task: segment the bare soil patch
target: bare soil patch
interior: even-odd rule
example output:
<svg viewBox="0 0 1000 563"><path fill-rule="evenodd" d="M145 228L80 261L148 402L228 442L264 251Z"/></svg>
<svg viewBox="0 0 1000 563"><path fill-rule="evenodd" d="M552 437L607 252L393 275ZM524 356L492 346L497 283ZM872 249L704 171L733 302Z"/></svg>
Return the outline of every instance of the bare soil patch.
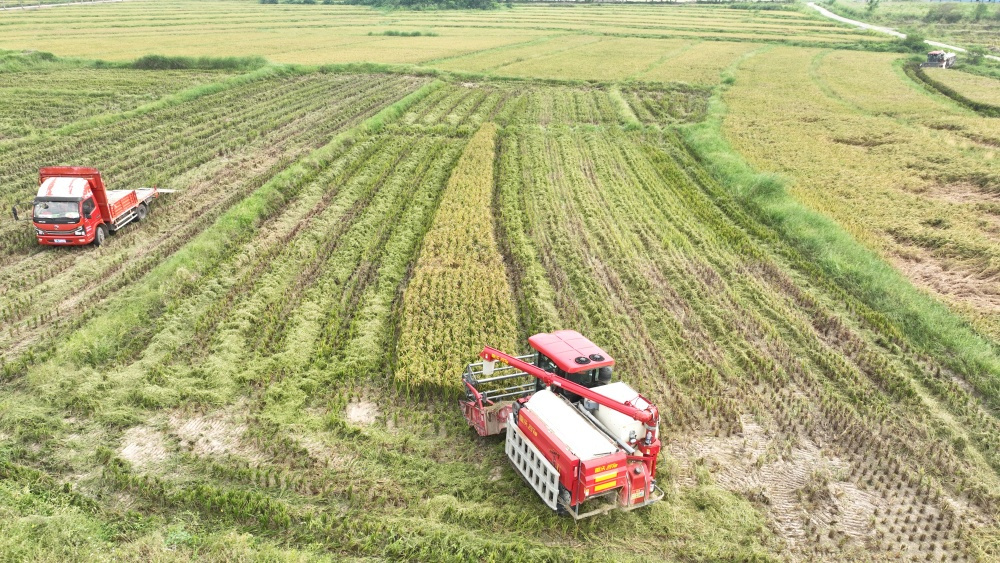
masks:
<svg viewBox="0 0 1000 563"><path fill-rule="evenodd" d="M380 412L377 405L373 402L366 400L362 400L349 403L345 409L345 418L348 423L359 425L368 425L374 423Z"/></svg>
<svg viewBox="0 0 1000 563"><path fill-rule="evenodd" d="M246 425L238 421L232 411L219 410L200 415L188 415L177 413L170 416L169 423L172 432L180 441L182 446L189 449L195 454L204 456L233 455L253 460L261 458L259 452L243 443L242 438L246 430Z"/></svg>
<svg viewBox="0 0 1000 563"><path fill-rule="evenodd" d="M164 461L169 457L164 434L160 431L145 425L131 428L125 432L122 442L123 446L119 452L120 457L129 462L137 469L149 469Z"/></svg>
<svg viewBox="0 0 1000 563"><path fill-rule="evenodd" d="M333 451L332 447L312 437L298 438L298 443L305 448L311 457L320 462L329 468L339 468L347 465L355 458L341 452Z"/></svg>
<svg viewBox="0 0 1000 563"><path fill-rule="evenodd" d="M896 256L893 260L895 266L917 285L938 294L979 311L990 312L1000 311L1000 279L996 276L984 276L969 272L958 266L954 266L934 257L930 253L914 248L908 248L905 256Z"/></svg>
<svg viewBox="0 0 1000 563"><path fill-rule="evenodd" d="M959 204L976 203L995 203L1000 202L1000 194L988 192L970 182L960 182L956 183L943 185L933 185L921 194L931 198L949 203Z"/></svg>
<svg viewBox="0 0 1000 563"><path fill-rule="evenodd" d="M850 467L849 463L825 454L818 445L808 439L800 438L790 445L770 434L747 414L741 417L743 434L729 437L693 436L671 444L670 453L680 461L681 473L678 480L681 485L693 486L696 482L696 466L704 466L718 485L740 494L757 503L768 515L776 532L785 540L792 551L804 551L814 547L816 534L825 541L836 541L846 549L850 544L859 549L876 533L870 523L876 509L886 509L886 500L846 480Z"/></svg>

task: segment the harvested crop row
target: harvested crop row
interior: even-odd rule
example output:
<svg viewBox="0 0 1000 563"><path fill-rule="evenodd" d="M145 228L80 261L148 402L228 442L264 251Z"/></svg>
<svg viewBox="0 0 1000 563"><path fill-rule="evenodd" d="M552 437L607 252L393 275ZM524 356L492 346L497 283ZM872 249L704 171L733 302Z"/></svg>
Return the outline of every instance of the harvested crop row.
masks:
<svg viewBox="0 0 1000 563"><path fill-rule="evenodd" d="M760 494L772 500L776 528L795 552L807 558L875 544L879 550L963 556L976 548L962 541L961 518L982 525L998 492L990 439L977 444L986 460L925 437L933 435L932 415L919 397L922 381L933 380L932 368L914 363L918 358L870 344L875 335L891 333L868 320L840 321L858 313L824 304L845 299L786 277L768 245L786 253L767 231L749 230L764 241L748 237L739 210L716 207L719 191L672 141L607 132L521 131L519 137L505 136L504 148L519 152L518 164L501 155L504 173L522 179L521 186L501 182L505 200L523 202L524 232L538 258L553 289L556 314L566 325L580 328L615 352L623 379L641 383L665 414L674 451L684 466L704 455L730 470L717 471L720 484L749 496L751 483L763 482ZM860 487L871 503L843 504L831 509L841 515L839 522L827 521L825 500L786 497L786 487L828 487L832 490ZM977 427L976 436L990 436L997 421L978 408L976 415L954 405L951 416L961 416L961 428ZM757 451L761 472L728 446L732 433L740 440L763 440ZM765 452L784 440L793 441L783 455L790 469L771 467ZM811 471L844 475L813 486L807 478ZM874 516L881 522L874 529L850 524ZM973 491L965 476L986 474L984 482ZM904 520L926 533L913 535L899 532ZM832 459L814 454L817 442L834 452ZM956 513L951 507L953 502L970 504L967 513ZM530 282L531 263L518 263ZM544 308L527 301L527 311L544 312ZM894 475L905 476L897 489L891 485ZM790 474L769 482L771 471ZM942 398L959 392L951 386ZM519 226L508 222L508 233Z"/></svg>
<svg viewBox="0 0 1000 563"><path fill-rule="evenodd" d="M130 109L155 100L164 95L200 84L213 82L225 78L226 74L217 72L166 71L154 73L139 70L113 69L100 70L75 68L69 64L50 69L30 71L30 81L26 80L25 72L0 72L0 103L5 109L0 115L0 142L41 132L92 116Z"/></svg>
<svg viewBox="0 0 1000 563"><path fill-rule="evenodd" d="M64 299L83 299L91 303L99 303L117 288L140 276L152 266L199 232L214 218L287 165L290 159L326 141L329 136L377 110L393 93L389 81L347 80L337 76L332 82L322 79L302 82L305 96L294 94L300 102L287 106L282 117L264 115L247 122L246 128L257 128L269 122L268 130L249 141L231 120L228 134L243 141L242 147L230 151L219 146L225 141L225 133L219 133L219 138L178 151L178 160L168 165L177 171L172 185L184 190L164 197L143 230L143 236L135 236L134 228L124 231L96 256L85 249L57 260L52 251L39 253L33 241L29 240L31 253L10 264L0 276L0 285L7 289L2 300L3 312L0 316L8 329L0 335L18 343L17 350L37 335L31 328L38 322L32 317L40 311L61 310ZM124 138L117 163L143 157L129 150L130 138ZM210 112L218 108L211 97L191 104ZM273 112L288 99L276 97L277 106L262 106ZM336 93L334 104L326 101L321 94ZM127 170L133 176L145 167L140 165ZM99 131L93 134L99 139L114 133ZM141 253L134 251L136 244L142 247ZM224 118L217 127L225 128ZM183 137L188 129L182 129L179 135ZM405 81L393 84L403 87Z"/></svg>
<svg viewBox="0 0 1000 563"><path fill-rule="evenodd" d="M487 344L506 349L515 349L517 333L516 315L501 255L495 237L492 218L493 164L496 142L496 125L486 123L470 140L447 185L434 221L425 238L413 276L404 294L396 380L407 389L442 385L455 388L464 363L475 357L482 345Z"/></svg>

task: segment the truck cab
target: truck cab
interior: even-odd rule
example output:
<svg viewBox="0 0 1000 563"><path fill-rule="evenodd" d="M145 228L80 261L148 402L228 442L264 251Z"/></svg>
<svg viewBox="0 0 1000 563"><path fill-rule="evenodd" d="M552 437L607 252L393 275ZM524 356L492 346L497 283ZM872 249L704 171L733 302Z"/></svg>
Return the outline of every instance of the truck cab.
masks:
<svg viewBox="0 0 1000 563"><path fill-rule="evenodd" d="M32 216L36 237L39 244L50 246L78 246L92 244L100 246L108 235L134 220L142 221L148 213L148 206L159 193L154 187L134 190L107 190L99 172L95 168L79 167L45 167L39 171L39 188L33 203Z"/></svg>
<svg viewBox="0 0 1000 563"><path fill-rule="evenodd" d="M32 210L32 216L38 242L44 245L82 245L94 242L98 226L104 222L97 210L92 189L85 178L65 178L51 177L41 182Z"/></svg>

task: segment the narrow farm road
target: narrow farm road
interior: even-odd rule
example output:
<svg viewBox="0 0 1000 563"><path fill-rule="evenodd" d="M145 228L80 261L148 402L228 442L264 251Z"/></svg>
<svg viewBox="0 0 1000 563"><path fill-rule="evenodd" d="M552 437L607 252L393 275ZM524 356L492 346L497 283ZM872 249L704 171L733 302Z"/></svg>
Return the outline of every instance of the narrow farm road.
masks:
<svg viewBox="0 0 1000 563"><path fill-rule="evenodd" d="M812 2L806 4L825 17L857 27L891 35L903 39L907 38L906 34L890 28L878 26L847 18L836 14ZM924 43L933 46L966 53L967 49L939 42L929 40L925 40ZM984 56L989 59L1000 61L1000 57L989 55Z"/></svg>
<svg viewBox="0 0 1000 563"><path fill-rule="evenodd" d="M47 4L36 4L30 5L10 6L0 5L0 11L19 10L33 10L43 8L47 8L74 5L84 5L122 2L126 0L89 0L91 1L75 2L70 2Z"/></svg>
<svg viewBox="0 0 1000 563"><path fill-rule="evenodd" d="M895 36L902 39L906 39L906 34L897 31L890 28L883 27L865 23L856 20L852 20L838 15L812 2L806 4L817 11L822 15L828 18L858 27L875 31Z"/></svg>

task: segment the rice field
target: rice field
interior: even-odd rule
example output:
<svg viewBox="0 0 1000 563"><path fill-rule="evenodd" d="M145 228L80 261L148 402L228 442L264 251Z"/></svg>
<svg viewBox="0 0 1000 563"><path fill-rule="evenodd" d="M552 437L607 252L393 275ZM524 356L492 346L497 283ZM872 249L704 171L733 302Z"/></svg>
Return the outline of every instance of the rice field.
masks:
<svg viewBox="0 0 1000 563"><path fill-rule="evenodd" d="M172 72L152 73L129 70L117 71L97 71L82 69L53 68L45 70L35 69L19 72L7 72L0 74L0 102L5 108L0 123L0 141L23 137L101 114L121 112L154 102L173 92L226 78L221 72Z"/></svg>
<svg viewBox="0 0 1000 563"><path fill-rule="evenodd" d="M61 55L110 60L132 60L141 55L165 53L188 56L238 56L253 52L277 63L319 64L364 62L417 64L463 71L480 71L521 59L541 58L541 66L518 65L532 76L548 75L564 78L581 78L581 64L600 71L587 78L622 79L667 55L676 41L697 42L705 39L734 41L827 44L886 41L884 37L862 33L795 10L755 11L696 5L686 6L519 5L494 11L398 12L384 13L361 7L341 5L263 5L251 0L227 0L209 3L187 0L132 0L121 4L62 7L58 9L5 13L0 28L0 49L32 48ZM564 45L595 40L601 40L599 54L583 62L578 56L590 57L588 49L564 56ZM87 26L86 40L60 32L68 27ZM431 33L420 37L384 37L386 31ZM640 56L644 62L618 70L620 60Z"/></svg>
<svg viewBox="0 0 1000 563"><path fill-rule="evenodd" d="M1000 80L988 77L961 72L948 72L946 69L924 69L932 79L944 84L970 99L976 102L1000 107Z"/></svg>
<svg viewBox="0 0 1000 563"><path fill-rule="evenodd" d="M997 337L1000 290L997 286L997 189L1000 170L995 154L1000 132L992 119L982 117L913 82L893 63L894 55L778 48L742 61L735 84L725 95L730 110L724 127L729 140L755 166L787 176L796 199L835 218L855 235L889 258L918 285L950 301L987 332Z"/></svg>
<svg viewBox="0 0 1000 563"><path fill-rule="evenodd" d="M877 39L795 9L751 10L705 5L523 5L482 12L378 11L343 5L264 5L248 1L139 1L1 14L0 59L0 208L29 207L41 165L96 165L112 188L156 185L167 189L147 221L124 228L99 248L43 248L25 222L0 222L0 560L90 560L779 561L990 561L1000 558L1000 330L998 272L1000 130L996 123L911 80L904 70L907 55L835 47ZM501 439L479 439L462 418L460 372L484 344L523 354L529 334L563 328L579 330L615 356L616 374L659 405L663 445L657 478L666 498L650 507L575 522L546 508L510 466ZM124 63L151 51L162 55L265 56L270 62L252 70L137 70ZM75 25L96 30L79 41L51 31ZM436 33L404 38L381 33L408 30ZM21 52L37 48L82 61Z"/></svg>

